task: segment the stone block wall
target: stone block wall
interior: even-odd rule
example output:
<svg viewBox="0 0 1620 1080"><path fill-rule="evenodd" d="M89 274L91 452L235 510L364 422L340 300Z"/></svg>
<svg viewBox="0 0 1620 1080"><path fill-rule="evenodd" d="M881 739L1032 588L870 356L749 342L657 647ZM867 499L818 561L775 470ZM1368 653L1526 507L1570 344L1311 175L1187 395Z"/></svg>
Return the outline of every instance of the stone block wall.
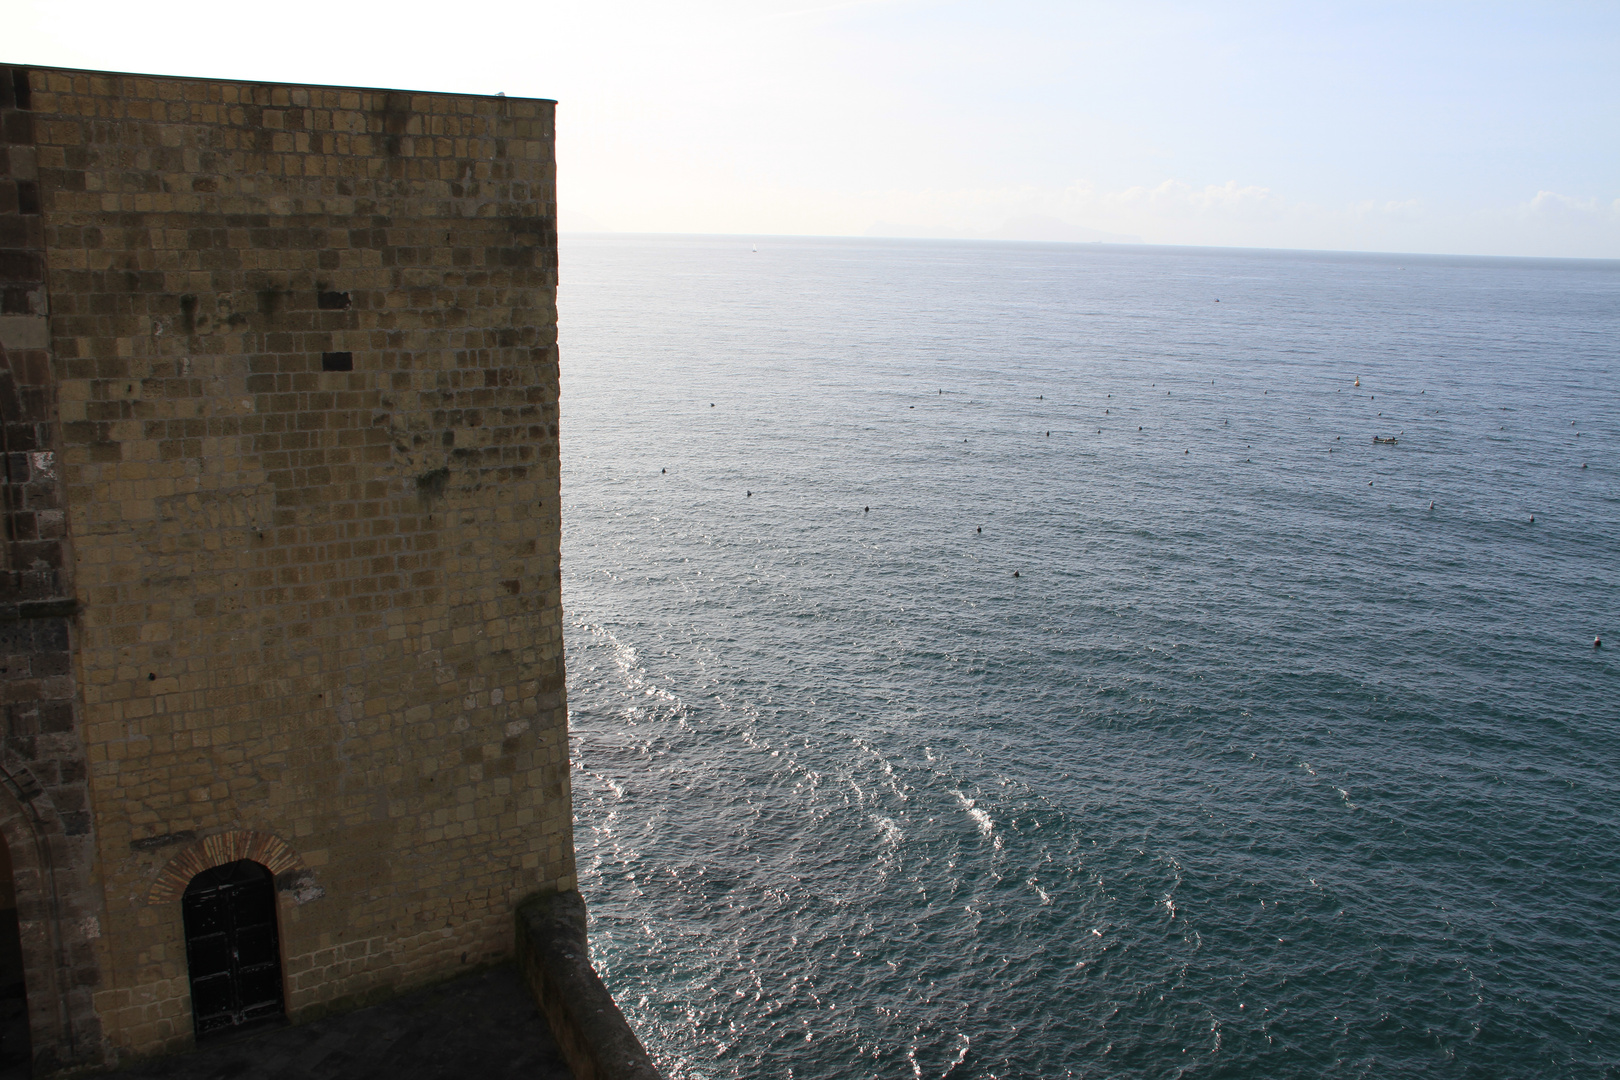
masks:
<svg viewBox="0 0 1620 1080"><path fill-rule="evenodd" d="M36 1075L100 1059L104 1041L92 998L100 986L102 895L94 876L96 850L75 661L77 605L61 478L46 283L45 230L37 168L29 72L0 67L0 726L0 834L11 862Z"/></svg>
<svg viewBox="0 0 1620 1080"><path fill-rule="evenodd" d="M85 749L100 905L93 1007L106 1048L116 1056L162 1053L192 1040L178 878L242 851L275 852L288 1009L295 1019L417 985L511 953L514 900L574 884L559 593L555 211L552 102L144 77L31 68L0 72L29 86L23 147L33 169L44 289L25 289L31 319L47 313L47 377L62 544L71 544L76 727Z"/></svg>

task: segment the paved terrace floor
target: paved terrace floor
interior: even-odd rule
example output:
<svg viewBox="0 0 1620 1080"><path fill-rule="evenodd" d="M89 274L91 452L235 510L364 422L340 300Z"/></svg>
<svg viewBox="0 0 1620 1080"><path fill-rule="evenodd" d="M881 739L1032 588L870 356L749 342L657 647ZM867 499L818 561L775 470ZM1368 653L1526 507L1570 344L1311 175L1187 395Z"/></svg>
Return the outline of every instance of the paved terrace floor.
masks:
<svg viewBox="0 0 1620 1080"><path fill-rule="evenodd" d="M192 1053L157 1060L110 1075L112 1080L361 1080L376 1078L396 1080L573 1080L549 1029L514 968L508 965L402 996L376 1006L298 1026L269 1029L205 1043Z"/></svg>

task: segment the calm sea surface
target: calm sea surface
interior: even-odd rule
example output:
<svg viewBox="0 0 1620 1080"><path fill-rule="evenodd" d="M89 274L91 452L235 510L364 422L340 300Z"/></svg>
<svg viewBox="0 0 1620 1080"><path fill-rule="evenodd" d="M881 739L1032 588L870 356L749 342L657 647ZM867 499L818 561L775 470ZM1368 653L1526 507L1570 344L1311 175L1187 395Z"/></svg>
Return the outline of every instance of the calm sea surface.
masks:
<svg viewBox="0 0 1620 1080"><path fill-rule="evenodd" d="M579 865L599 968L658 1062L675 1078L1615 1077L1620 1064L1620 264L1170 249L827 240L575 237L562 244L564 588Z"/></svg>

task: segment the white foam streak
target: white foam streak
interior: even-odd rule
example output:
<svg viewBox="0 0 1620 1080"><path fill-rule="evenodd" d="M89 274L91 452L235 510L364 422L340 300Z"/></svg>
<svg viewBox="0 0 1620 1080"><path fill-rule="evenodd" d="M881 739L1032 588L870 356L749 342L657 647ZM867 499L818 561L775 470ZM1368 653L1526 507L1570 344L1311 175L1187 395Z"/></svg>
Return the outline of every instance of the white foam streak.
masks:
<svg viewBox="0 0 1620 1080"><path fill-rule="evenodd" d="M980 833L987 838L994 837L994 822L988 813L976 806L976 800L967 797L958 791L954 793L965 811L974 822Z"/></svg>

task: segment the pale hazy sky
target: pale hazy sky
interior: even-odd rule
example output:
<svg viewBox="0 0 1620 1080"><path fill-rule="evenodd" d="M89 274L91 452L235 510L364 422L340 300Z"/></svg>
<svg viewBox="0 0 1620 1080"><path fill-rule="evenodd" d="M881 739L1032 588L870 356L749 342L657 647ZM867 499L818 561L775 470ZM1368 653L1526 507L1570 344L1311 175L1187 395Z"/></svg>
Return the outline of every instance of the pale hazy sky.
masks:
<svg viewBox="0 0 1620 1080"><path fill-rule="evenodd" d="M0 61L185 75L554 97L559 103L559 224L565 230L1088 239L1126 237L1160 243L1620 258L1620 3L1092 3L761 0L642 3L446 2L264 4L0 0Z"/></svg>

